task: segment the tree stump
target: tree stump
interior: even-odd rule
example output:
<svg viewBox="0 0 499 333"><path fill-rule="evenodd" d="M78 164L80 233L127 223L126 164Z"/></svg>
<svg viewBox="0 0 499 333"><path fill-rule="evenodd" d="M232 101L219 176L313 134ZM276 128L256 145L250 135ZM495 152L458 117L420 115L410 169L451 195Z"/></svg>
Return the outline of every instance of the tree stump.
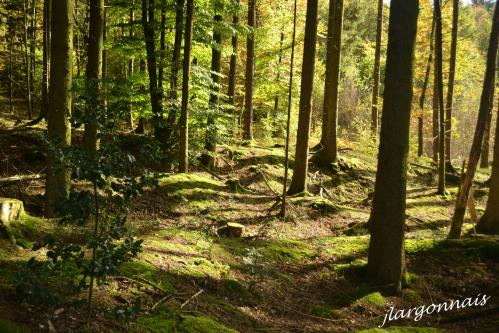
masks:
<svg viewBox="0 0 499 333"><path fill-rule="evenodd" d="M243 232L244 226L240 224L236 223L227 223L226 225L222 227L217 230L217 234L222 237L237 238L241 237Z"/></svg>
<svg viewBox="0 0 499 333"><path fill-rule="evenodd" d="M4 198L0 198L0 234L6 235L15 245L15 238L10 229L10 222L20 219L24 213L24 207L22 201L15 199Z"/></svg>

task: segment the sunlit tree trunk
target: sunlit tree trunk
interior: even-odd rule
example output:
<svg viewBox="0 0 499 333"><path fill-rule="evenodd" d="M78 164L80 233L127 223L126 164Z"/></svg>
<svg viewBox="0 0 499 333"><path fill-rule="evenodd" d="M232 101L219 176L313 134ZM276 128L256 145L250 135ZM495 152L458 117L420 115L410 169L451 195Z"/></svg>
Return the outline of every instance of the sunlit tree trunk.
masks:
<svg viewBox="0 0 499 333"><path fill-rule="evenodd" d="M49 104L48 98L49 90L49 76L50 70L49 66L50 62L50 36L51 6L52 0L44 0L43 25L43 58L42 81L42 92L41 97L40 118L42 119L47 117L48 106Z"/></svg>
<svg viewBox="0 0 499 333"><path fill-rule="evenodd" d="M53 2L52 7L51 38L51 56L50 75L51 81L49 101L48 124L48 137L55 143L63 147L71 145L71 128L69 120L71 113L71 106L73 39L73 20L74 0L58 0ZM70 185L70 170L66 169L59 169L54 156L49 152L48 159L48 165L46 185L46 197L47 201L46 210L46 215L52 217L55 215L54 204L64 198L67 197Z"/></svg>
<svg viewBox="0 0 499 333"><path fill-rule="evenodd" d="M25 58L25 67L26 85L27 99L28 117L31 121L33 112L32 107L33 106L32 101L31 79L31 75L30 73L31 69L29 53L28 40L28 30L29 26L28 19L28 15L27 0L23 0L23 6L24 28L24 34L23 39Z"/></svg>
<svg viewBox="0 0 499 333"><path fill-rule="evenodd" d="M237 33L233 33L231 41L232 51L230 59L229 73L228 80L228 93L227 93L229 100L229 104L235 105L235 97L236 79L237 63L238 41L238 37ZM239 17L234 14L232 22L234 26L239 25Z"/></svg>
<svg viewBox="0 0 499 333"><path fill-rule="evenodd" d="M182 97L180 121L179 125L180 129L179 152L179 172L183 173L188 172L188 137L189 129L188 125L189 117L189 87L191 64L192 38L193 16L194 0L187 0L186 10L185 33L183 68Z"/></svg>
<svg viewBox="0 0 499 333"><path fill-rule="evenodd" d="M309 141L313 90L317 32L318 0L307 0L307 8L305 28L304 49L302 67L302 75L300 95L299 114L294 168L292 180L288 192L290 195L306 191L308 164Z"/></svg>
<svg viewBox="0 0 499 333"><path fill-rule="evenodd" d="M253 140L253 98L254 82L255 40L255 35L252 31L247 38L247 51L246 68L245 89L246 87L245 96L245 107L243 115L243 139L248 140ZM248 26L254 29L256 24L256 0L248 0Z"/></svg>
<svg viewBox="0 0 499 333"><path fill-rule="evenodd" d="M37 1L33 0L32 3L30 31L31 35L30 42L30 91L33 92L34 90L35 75L36 65L35 53L36 47L36 30L37 10L36 12ZM31 98L31 105L30 107L33 112L34 109L34 100L35 99Z"/></svg>
<svg viewBox="0 0 499 333"><path fill-rule="evenodd" d="M323 132L325 128L323 147L318 154L317 161L322 166L327 167L337 162L338 154L337 140L338 104L340 76L341 48L341 41L343 21L343 0L331 0L330 3L328 25L328 37L326 63L326 73L324 97L324 109L323 113L327 122L323 126Z"/></svg>
<svg viewBox="0 0 499 333"><path fill-rule="evenodd" d="M381 48L382 35L383 29L383 0L378 0L377 19L376 41L373 80L372 104L371 113L371 129L373 134L377 134L378 126L378 120L379 116L378 107L379 90L380 72Z"/></svg>
<svg viewBox="0 0 499 333"><path fill-rule="evenodd" d="M399 292L401 287L401 278L405 268L404 243L404 235L406 200L407 160L409 145L409 135L410 115L413 93L413 64L419 5L419 0L391 0L387 56L383 111L374 199L370 219L370 227L371 235L368 256L368 273L371 279L395 292Z"/></svg>
<svg viewBox="0 0 499 333"><path fill-rule="evenodd" d="M460 238L461 231L469 195L472 185L480 155L487 117L490 107L491 97L494 93L494 79L496 67L497 50L499 30L499 6L497 1L495 6L489 43L487 54L487 60L479 111L473 141L468 160L468 165L463 182L457 196L453 218L449 235L449 238Z"/></svg>
<svg viewBox="0 0 499 333"><path fill-rule="evenodd" d="M435 20L435 34L436 38L435 43L435 60L437 95L439 115L439 143L438 186L437 193L442 195L445 194L445 160L446 148L445 150L446 139L445 128L446 124L445 120L446 116L444 106L443 79L443 52L442 29L442 20L440 0L434 0Z"/></svg>
<svg viewBox="0 0 499 333"><path fill-rule="evenodd" d="M132 8L130 8L129 13L129 39L133 39L134 35L134 31L133 27L135 18L135 13L133 7L134 3L132 0ZM128 61L128 73L130 80L133 76L135 71L135 61L134 56L131 56ZM134 127L134 121L132 109L132 104L130 101L129 106L128 122L130 127L132 130Z"/></svg>

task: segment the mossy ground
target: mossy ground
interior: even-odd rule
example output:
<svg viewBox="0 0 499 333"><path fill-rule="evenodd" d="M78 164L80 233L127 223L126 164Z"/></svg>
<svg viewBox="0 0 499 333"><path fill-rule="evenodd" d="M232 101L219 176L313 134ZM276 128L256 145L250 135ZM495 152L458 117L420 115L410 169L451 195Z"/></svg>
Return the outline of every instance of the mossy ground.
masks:
<svg viewBox="0 0 499 333"><path fill-rule="evenodd" d="M144 240L143 251L137 259L121 266L119 275L97 289L96 306L101 313L94 326L86 327L69 319L78 314L69 310L56 318L51 312L27 318L21 314L27 309L12 310L17 304L7 297L0 301L0 310L8 306L12 319L37 330L41 322L50 318L56 329L118 332L123 330L114 321L111 309L116 305L141 300L144 312L128 326L131 332L288 332L299 331L320 332L441 332L436 329L410 327L417 325L439 327L444 332L480 332L498 319L491 318L444 324L436 317L428 317L425 323L416 323L410 320L396 322L397 327L364 331L379 326L388 307L407 308L480 293L498 297L499 257L499 241L492 237L474 237L456 241L445 241L455 193L452 188L448 197L436 196L434 184L423 183L417 174L410 170L408 197L406 254L409 274L405 276L403 293L397 296L386 295L366 280L366 266L369 241L365 223L369 217L370 194L374 185L376 158L361 145L348 143L349 150L342 153L343 164L336 173L318 173L321 177L310 179L309 194L290 198L289 217L285 222L276 217L274 190L281 193L283 152L281 148L255 146L235 148L226 145L219 149L224 162L215 170L220 179L202 170L195 170L190 174L163 174L158 187L151 189L135 201L131 209L130 224L134 232ZM32 255L29 250L0 239L0 283L2 296L12 294L15 277L12 270ZM28 217L13 224L20 238L32 243L48 232L56 232L59 236L77 240L80 230L60 227L51 221ZM218 237L217 230L228 223L244 225L243 238ZM233 190L235 178L244 190ZM478 208L483 207L484 196L476 200ZM472 227L467 219L465 228L470 231ZM151 309L164 297L163 304ZM326 189L320 198L320 185ZM28 205L29 214L37 211Z"/></svg>

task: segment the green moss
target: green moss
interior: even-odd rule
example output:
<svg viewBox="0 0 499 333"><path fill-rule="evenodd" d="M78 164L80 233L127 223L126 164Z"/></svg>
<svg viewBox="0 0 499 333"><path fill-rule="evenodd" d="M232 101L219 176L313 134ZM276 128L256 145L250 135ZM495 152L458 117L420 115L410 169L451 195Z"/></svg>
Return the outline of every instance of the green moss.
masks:
<svg viewBox="0 0 499 333"><path fill-rule="evenodd" d="M318 200L314 200L311 204L310 207L326 215L327 214L332 214L336 213L340 211L340 208L329 200L327 199L316 199Z"/></svg>
<svg viewBox="0 0 499 333"><path fill-rule="evenodd" d="M291 240L280 240L278 241L273 241L261 242L257 245L261 245L260 252L265 260L280 261L301 261L312 256L314 252L310 246L306 243L301 241Z"/></svg>
<svg viewBox="0 0 499 333"><path fill-rule="evenodd" d="M9 321L3 320L0 319L0 333L29 333L30 331Z"/></svg>
<svg viewBox="0 0 499 333"><path fill-rule="evenodd" d="M386 332L395 333L437 333L444 332L440 330L435 328L415 327L389 327L391 328L386 328L381 329L381 328L370 329L368 330L356 331L356 333L382 333Z"/></svg>
<svg viewBox="0 0 499 333"><path fill-rule="evenodd" d="M402 296L403 300L411 305L418 305L423 304L423 299L420 294L416 291L412 290L409 289L404 291Z"/></svg>
<svg viewBox="0 0 499 333"><path fill-rule="evenodd" d="M418 278L416 274L410 273L406 271L404 274L403 273L401 284L402 282L402 288L411 288L417 279Z"/></svg>
<svg viewBox="0 0 499 333"><path fill-rule="evenodd" d="M326 251L329 254L336 257L340 260L348 262L351 262L364 256L367 252L369 241L369 235L363 235L361 236L353 236L349 237L345 236L331 237L324 237L316 239L314 242L317 246L323 247Z"/></svg>
<svg viewBox="0 0 499 333"><path fill-rule="evenodd" d="M187 316L181 315L171 312L160 312L159 314L149 317L139 319L132 329L131 332L142 333L164 333L168 332L187 333L237 333L237 331L229 328L224 325L204 316Z"/></svg>
<svg viewBox="0 0 499 333"><path fill-rule="evenodd" d="M315 315L316 316L329 318L327 317L334 317L335 315L335 311L336 311L333 307L326 305L314 305L311 309L311 314Z"/></svg>
<svg viewBox="0 0 499 333"><path fill-rule="evenodd" d="M359 299L358 302L363 303L371 304L379 307L384 306L386 302L384 297L382 296L380 292L375 292L368 294Z"/></svg>
<svg viewBox="0 0 499 333"><path fill-rule="evenodd" d="M228 277L230 270L230 266L220 262L216 261L211 261L205 258L200 257L198 258L188 258L172 257L173 260L178 260L183 263L174 269L177 274L182 275L186 275L199 278L203 278L210 277L219 280Z"/></svg>
<svg viewBox="0 0 499 333"><path fill-rule="evenodd" d="M171 292L175 290L168 276L160 271L154 266L148 263L138 260L134 261L128 262L122 264L119 269L121 274L128 277L135 278L139 277L147 280L155 284L167 292Z"/></svg>

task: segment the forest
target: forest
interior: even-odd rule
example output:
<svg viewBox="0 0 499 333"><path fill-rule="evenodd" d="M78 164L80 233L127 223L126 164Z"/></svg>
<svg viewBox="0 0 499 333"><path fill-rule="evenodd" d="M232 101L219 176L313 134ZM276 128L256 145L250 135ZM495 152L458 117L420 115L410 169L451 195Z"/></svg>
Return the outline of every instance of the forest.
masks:
<svg viewBox="0 0 499 333"><path fill-rule="evenodd" d="M0 0L0 333L71 332L193 333L280 332L436 333L499 332L499 97L495 88L499 83L499 3L492 0Z"/></svg>

